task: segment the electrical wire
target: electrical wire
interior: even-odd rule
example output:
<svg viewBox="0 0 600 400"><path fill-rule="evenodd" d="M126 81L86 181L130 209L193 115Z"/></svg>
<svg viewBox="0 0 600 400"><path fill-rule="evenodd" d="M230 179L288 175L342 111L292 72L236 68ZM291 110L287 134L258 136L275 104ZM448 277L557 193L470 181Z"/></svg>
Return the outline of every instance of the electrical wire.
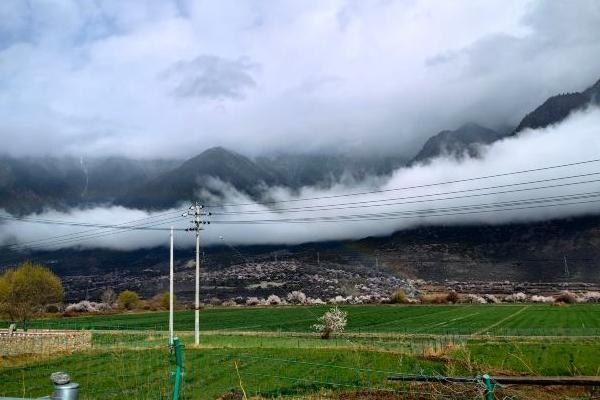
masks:
<svg viewBox="0 0 600 400"><path fill-rule="evenodd" d="M409 186L360 192L342 194L293 199L283 200L277 200L261 202L262 205L269 204L274 204L296 202L346 197L389 192L423 188L443 185L457 183L469 182L494 178L549 170L587 164L600 162L600 159L593 159L591 160L581 161L549 166L517 171L467 178L427 184ZM250 203L213 204L204 205L210 207L214 208L221 207L230 207L256 205L256 202Z"/></svg>
<svg viewBox="0 0 600 400"><path fill-rule="evenodd" d="M510 207L510 205L543 203L569 199L583 199L600 197L600 191L593 194L587 194L578 196L560 196L556 198L545 198L531 199L501 203L493 203L481 204L459 207L452 207L441 209L433 209L410 211L357 215L341 215L328 217L324 216L320 217L300 218L295 219L291 218L254 220L215 220L211 222L214 224L257 224L280 223L305 223L328 222L365 221L394 220L394 219L417 218L434 217L460 215L489 212L519 210L560 206L591 203L600 201L600 199L595 199L591 201L571 202L551 204L520 207ZM447 212L444 210L457 210L466 212ZM490 209L480 210L483 208L492 208Z"/></svg>
<svg viewBox="0 0 600 400"><path fill-rule="evenodd" d="M502 185L445 192L402 197L378 200L372 200L342 203L327 205L319 205L300 207L270 209L266 210L222 212L214 212L211 214L216 216L235 215L256 215L270 213L277 213L282 211L290 213L305 212L311 212L333 210L362 208L409 204L460 199L512 193L571 186L600 182L600 179L565 183L559 184L509 190L466 195L405 202L396 202L396 200L415 199L419 198L439 196L447 194L462 193L485 190L504 187L510 187L542 182L559 180L592 175L600 175L600 171L595 173L543 180Z"/></svg>

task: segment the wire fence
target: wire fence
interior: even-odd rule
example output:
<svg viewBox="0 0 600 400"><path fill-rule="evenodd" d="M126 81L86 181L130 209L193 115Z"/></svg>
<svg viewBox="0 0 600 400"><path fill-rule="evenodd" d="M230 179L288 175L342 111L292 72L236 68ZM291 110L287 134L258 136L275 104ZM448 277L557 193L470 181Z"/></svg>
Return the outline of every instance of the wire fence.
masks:
<svg viewBox="0 0 600 400"><path fill-rule="evenodd" d="M180 399L239 399L256 398L360 399L483 399L487 390L478 377L477 366L468 366L464 361L452 361L450 356L467 344L463 337L412 338L401 340L392 337L338 336L328 341L312 336L293 336L282 332L273 335L247 334L203 334L200 347L194 347L192 333L181 333L181 340L184 346L183 370ZM159 330L103 330L91 332L89 346L76 347L63 336L63 347L56 345L60 338L48 344L46 349L38 343L36 348L22 348L19 354L5 355L0 358L0 396L21 397L39 397L49 394L49 375L57 371L67 371L81 386L80 399L172 399L175 364L167 333ZM493 399L539 399L594 398L591 389L535 388L500 386L494 390ZM474 382L459 383L440 378L456 373L473 375ZM390 381L389 376L419 377L421 382Z"/></svg>

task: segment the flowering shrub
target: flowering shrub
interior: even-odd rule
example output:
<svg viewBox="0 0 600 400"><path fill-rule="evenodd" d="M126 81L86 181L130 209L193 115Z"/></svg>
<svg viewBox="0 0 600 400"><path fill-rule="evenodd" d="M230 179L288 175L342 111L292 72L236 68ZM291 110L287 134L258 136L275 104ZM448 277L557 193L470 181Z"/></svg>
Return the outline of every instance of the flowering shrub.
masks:
<svg viewBox="0 0 600 400"><path fill-rule="evenodd" d="M248 297L246 301L246 305L251 306L255 306L260 304L261 303L259 299L256 297Z"/></svg>
<svg viewBox="0 0 600 400"><path fill-rule="evenodd" d="M282 301L280 297L276 295L272 294L266 299L266 303L269 305L278 305L282 304Z"/></svg>
<svg viewBox="0 0 600 400"><path fill-rule="evenodd" d="M533 295L530 300L535 303L553 303L555 299L551 296Z"/></svg>
<svg viewBox="0 0 600 400"><path fill-rule="evenodd" d="M109 305L102 303L91 302L86 300L84 300L77 303L69 304L65 309L65 313L81 312L79 313L88 312L98 312L107 311L111 309Z"/></svg>
<svg viewBox="0 0 600 400"><path fill-rule="evenodd" d="M303 292L299 291L291 291L287 296L287 300L289 303L296 304L305 304L307 299L306 295Z"/></svg>
<svg viewBox="0 0 600 400"><path fill-rule="evenodd" d="M519 293L512 294L505 297L504 300L505 302L516 303L522 303L526 301L527 299L527 295L521 292L517 292Z"/></svg>
<svg viewBox="0 0 600 400"><path fill-rule="evenodd" d="M486 301L487 303L492 304L497 304L501 302L495 295L491 294L487 294L483 295L483 297Z"/></svg>
<svg viewBox="0 0 600 400"><path fill-rule="evenodd" d="M592 291L591 292L587 292L585 293L579 298L580 302L585 303L600 303L600 292Z"/></svg>
<svg viewBox="0 0 600 400"><path fill-rule="evenodd" d="M485 304L488 302L487 301L484 297L474 294L467 294L464 300L465 303L478 304Z"/></svg>
<svg viewBox="0 0 600 400"><path fill-rule="evenodd" d="M321 338L325 339L329 339L332 333L338 333L343 332L346 326L347 322L347 313L341 310L337 306L332 308L328 311L322 316L318 320L319 322L312 327L321 334Z"/></svg>

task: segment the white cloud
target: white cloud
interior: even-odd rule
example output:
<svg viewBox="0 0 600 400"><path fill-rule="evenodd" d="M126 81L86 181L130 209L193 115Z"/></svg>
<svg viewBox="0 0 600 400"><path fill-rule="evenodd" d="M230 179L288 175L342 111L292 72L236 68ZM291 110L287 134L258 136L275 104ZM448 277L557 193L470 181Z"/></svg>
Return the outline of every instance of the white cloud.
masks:
<svg viewBox="0 0 600 400"><path fill-rule="evenodd" d="M597 202L558 207L532 208L499 212L467 213L437 217L425 215L418 218L391 218L372 221L298 224L289 223L234 225L220 224L216 221L282 219L361 215L380 213L420 211L452 207L459 207L562 196L572 196L593 192L597 196L589 199L578 197L565 202L600 200L600 174L540 183L434 196L436 194L588 174L600 173L600 163L589 163L574 166L480 180L354 196L346 196L352 193L417 186L597 159L600 152L600 107L576 112L560 124L543 129L523 131L518 137L508 138L483 148L482 158L458 160L439 157L427 165L418 165L397 170L389 180L372 179L350 185L340 184L326 191L315 188L305 188L299 193L292 194L286 188L271 188L270 195L273 200L289 202L277 204L277 208L286 208L275 213L263 213L273 208L257 204L231 187L218 181L211 182L211 187L225 193L225 199L214 198L214 202L220 204L247 204L242 206L226 206L221 209L210 209L216 214L211 217L214 223L206 227L203 237L204 244L218 244L222 235L229 244L289 244L313 241L360 238L372 235L384 235L419 224L505 223L519 221L532 221L597 213ZM67 213L48 211L30 218L73 221L101 224L117 224L158 215L138 210L111 207L71 211ZM168 244L168 232L134 231L115 235L98 237L75 244L85 247L106 247L126 249L164 245ZM0 240L7 242L27 242L90 229L14 222L6 222L0 226ZM179 228L187 228L187 218L180 218L178 210L173 210L161 226L166 228L172 224ZM187 232L177 232L178 245L192 245L192 235ZM498 192L520 188L536 188L553 185L544 189L507 193ZM337 207L333 209L314 212L297 207ZM373 207L363 202L385 200L390 205ZM482 193L496 193L491 195L465 198L447 198ZM73 242L54 242L50 246L73 246ZM555 185L584 181L589 183L560 187ZM422 202L416 201L434 198L445 200ZM321 199L302 201L296 200L316 197ZM229 212L242 213L235 215L218 215Z"/></svg>

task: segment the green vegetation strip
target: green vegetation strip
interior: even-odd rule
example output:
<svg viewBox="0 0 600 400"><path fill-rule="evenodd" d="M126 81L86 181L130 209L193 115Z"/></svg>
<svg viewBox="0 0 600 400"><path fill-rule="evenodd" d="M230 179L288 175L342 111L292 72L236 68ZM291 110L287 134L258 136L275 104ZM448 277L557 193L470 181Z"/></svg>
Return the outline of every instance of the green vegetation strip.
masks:
<svg viewBox="0 0 600 400"><path fill-rule="evenodd" d="M600 304L560 306L548 305L532 305L525 308L522 304L506 305L434 305L430 306L362 305L341 307L349 313L347 331L351 333L386 333L409 334L471 335L479 332L491 335L554 336L600 336ZM242 307L226 308L222 307L208 308L201 311L201 331L260 331L283 332L310 332L316 320L328 307L313 307L288 306L284 307ZM168 315L164 312L148 312L38 320L32 322L31 327L53 329L146 330L167 330ZM194 320L193 311L177 311L175 317L175 329L180 332L193 330Z"/></svg>

